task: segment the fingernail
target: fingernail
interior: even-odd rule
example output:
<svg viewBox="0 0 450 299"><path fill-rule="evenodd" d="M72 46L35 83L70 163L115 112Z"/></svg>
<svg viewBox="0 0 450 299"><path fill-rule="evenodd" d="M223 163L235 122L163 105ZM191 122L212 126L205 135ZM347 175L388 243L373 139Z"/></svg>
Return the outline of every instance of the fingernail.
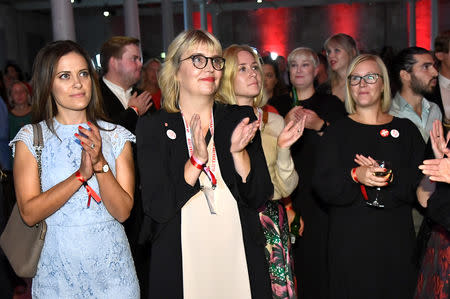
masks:
<svg viewBox="0 0 450 299"><path fill-rule="evenodd" d="M80 124L78 127L80 129L84 129L84 126L83 128Z"/></svg>
<svg viewBox="0 0 450 299"><path fill-rule="evenodd" d="M77 133L73 134L77 137L80 135Z"/></svg>
<svg viewBox="0 0 450 299"><path fill-rule="evenodd" d="M84 145L84 142L81 141L81 145Z"/></svg>
<svg viewBox="0 0 450 299"><path fill-rule="evenodd" d="M92 125L92 124L89 120L88 123L87 121L88 125Z"/></svg>

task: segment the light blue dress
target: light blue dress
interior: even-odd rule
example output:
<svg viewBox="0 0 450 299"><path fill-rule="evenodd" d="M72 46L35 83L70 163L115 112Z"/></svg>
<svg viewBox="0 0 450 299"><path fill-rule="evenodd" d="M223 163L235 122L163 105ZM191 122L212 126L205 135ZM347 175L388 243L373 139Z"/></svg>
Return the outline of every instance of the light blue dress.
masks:
<svg viewBox="0 0 450 299"><path fill-rule="evenodd" d="M37 273L32 282L32 298L139 298L139 286L127 238L122 225L110 215L102 202L98 204L92 197L89 208L87 207L88 197L85 187L82 187L58 210L46 219L48 230L38 266ZM43 191L45 192L77 171L80 165L82 147L77 143L74 134L78 132L78 125L63 125L54 120L54 126L57 136L50 131L44 122L40 122L43 130L44 146L41 159L42 167L41 183ZM102 152L110 167L115 176L115 161L120 154L126 141L135 142L135 136L121 126L100 121L99 126L107 130L100 130L102 138ZM15 142L23 141L35 157L36 155L33 145L33 131L31 125L26 125L19 132L10 144L15 150ZM87 182L100 196L98 184L95 175ZM82 124L86 129L88 124Z"/></svg>

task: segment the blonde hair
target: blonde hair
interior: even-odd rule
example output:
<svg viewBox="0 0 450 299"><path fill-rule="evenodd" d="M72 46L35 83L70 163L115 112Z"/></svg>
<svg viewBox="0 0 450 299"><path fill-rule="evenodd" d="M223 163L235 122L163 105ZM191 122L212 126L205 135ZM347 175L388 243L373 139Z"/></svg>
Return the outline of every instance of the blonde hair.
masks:
<svg viewBox="0 0 450 299"><path fill-rule="evenodd" d="M361 54L354 58L350 64L348 68L346 82L346 92L345 107L348 113L352 114L356 112L356 104L355 100L352 96L351 91L351 87L349 77L356 67L360 64L367 61L374 61L378 66L381 71L381 78L384 84L381 101L380 105L381 105L382 112L388 112L390 108L391 104L391 96L390 83L387 69L384 63L381 58L375 55L369 54Z"/></svg>
<svg viewBox="0 0 450 299"><path fill-rule="evenodd" d="M298 47L289 53L289 54L287 59L289 68L291 64L294 60L296 56L303 56L309 59L313 62L315 68L319 67L320 61L316 52L310 48L304 47Z"/></svg>
<svg viewBox="0 0 450 299"><path fill-rule="evenodd" d="M246 45L240 45L234 44L225 49L223 55L226 61L225 66L225 70L223 75L222 80L218 93L218 101L228 104L237 104L236 95L234 89L234 82L238 68L239 64L238 59L238 52L245 51L251 54L255 59L258 65L258 70L261 76L261 89L259 94L254 98L253 103L255 107L261 107L265 105L267 101L267 97L264 94L263 81L264 83L264 75L262 71L262 67L261 62L259 57L250 46Z"/></svg>
<svg viewBox="0 0 450 299"><path fill-rule="evenodd" d="M331 44L336 44L342 47L350 58L350 61L358 55L359 53L355 40L349 35L342 33L338 33L328 38L324 43L324 47L325 51ZM331 85L335 84L338 79L338 73L329 68L330 75L331 81Z"/></svg>
<svg viewBox="0 0 450 299"><path fill-rule="evenodd" d="M179 111L178 101L180 89L179 87L179 83L175 78L180 66L182 56L191 49L201 44L205 45L216 52L220 55L222 54L222 48L219 41L212 35L206 31L202 30L191 29L180 33L172 42L169 46L165 62L163 64L158 79L158 83L162 92L163 102L162 107L168 112L174 113Z"/></svg>

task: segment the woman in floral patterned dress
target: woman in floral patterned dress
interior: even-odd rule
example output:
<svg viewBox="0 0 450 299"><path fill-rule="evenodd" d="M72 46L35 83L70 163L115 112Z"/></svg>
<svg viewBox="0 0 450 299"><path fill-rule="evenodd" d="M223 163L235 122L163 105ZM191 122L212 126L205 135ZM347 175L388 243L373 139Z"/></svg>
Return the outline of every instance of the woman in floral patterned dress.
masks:
<svg viewBox="0 0 450 299"><path fill-rule="evenodd" d="M297 185L298 178L290 152L290 146L299 139L303 132L305 117L300 121L291 121L285 126L283 118L275 113L265 112L260 108L264 106L262 82L263 78L262 68L258 57L249 46L233 45L225 50L224 55L226 66L219 94L220 100L230 104L237 104L241 106L251 106L260 123L260 129L264 154L274 187L274 193L271 201L267 202L265 209L259 214L266 240L266 256L269 266L273 298L297 298L295 287L295 274L294 276L288 225L285 208L277 200L290 195Z"/></svg>

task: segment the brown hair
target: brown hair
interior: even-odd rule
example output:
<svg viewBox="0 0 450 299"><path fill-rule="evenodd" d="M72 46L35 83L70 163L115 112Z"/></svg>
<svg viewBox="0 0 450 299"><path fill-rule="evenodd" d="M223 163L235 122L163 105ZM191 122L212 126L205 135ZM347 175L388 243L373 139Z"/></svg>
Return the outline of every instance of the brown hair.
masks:
<svg viewBox="0 0 450 299"><path fill-rule="evenodd" d="M434 50L436 54L438 52L449 53L450 37L450 30L446 30L448 31L441 32L435 39L434 44Z"/></svg>
<svg viewBox="0 0 450 299"><path fill-rule="evenodd" d="M27 100L28 104L31 104L31 94L30 89L25 82L17 80L14 80L10 85L10 87L8 91L8 102L11 108L14 108L14 101L12 97L12 90L15 85L21 85L24 90L26 91L28 99Z"/></svg>
<svg viewBox="0 0 450 299"><path fill-rule="evenodd" d="M124 36L114 36L105 42L102 46L100 52L100 60L102 69L104 74L108 73L109 69L109 61L111 57L120 58L122 57L124 51L124 47L128 45L133 44L139 46L140 41L136 38Z"/></svg>
<svg viewBox="0 0 450 299"><path fill-rule="evenodd" d="M44 120L51 131L56 134L53 125L53 119L58 113L57 107L52 92L53 82L56 75L55 73L57 65L61 57L71 53L76 53L80 55L85 59L92 82L92 92L90 101L86 109L86 114L87 120L98 126L97 120L105 120L106 118L103 111L101 94L97 74L95 71L88 55L77 43L69 40L57 41L49 43L38 52L33 65L33 73L31 83L33 87L32 104L32 122L37 123Z"/></svg>

